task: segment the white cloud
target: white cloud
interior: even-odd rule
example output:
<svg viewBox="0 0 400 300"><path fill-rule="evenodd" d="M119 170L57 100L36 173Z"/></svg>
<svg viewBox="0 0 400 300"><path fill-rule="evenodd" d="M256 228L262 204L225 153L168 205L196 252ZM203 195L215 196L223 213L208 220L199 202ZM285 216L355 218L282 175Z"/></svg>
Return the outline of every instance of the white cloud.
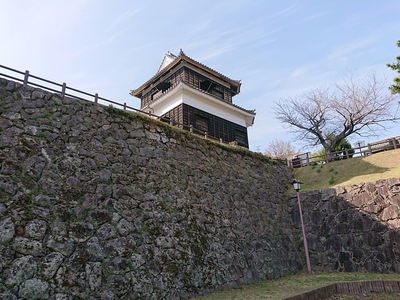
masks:
<svg viewBox="0 0 400 300"><path fill-rule="evenodd" d="M354 55L354 53L360 51L360 49L363 49L377 41L375 37L367 37L366 39L354 41L354 42L343 45L340 45L329 54L326 58L327 61L332 60L336 60L344 57L346 58L350 56L350 55Z"/></svg>
<svg viewBox="0 0 400 300"><path fill-rule="evenodd" d="M305 74L311 70L314 66L312 65L304 65L297 68L291 72L290 77L294 78L297 77L301 76Z"/></svg>
<svg viewBox="0 0 400 300"><path fill-rule="evenodd" d="M132 8L127 11L126 11L121 14L116 18L112 21L108 27L109 30L116 26L120 25L122 23L126 23L134 16L138 14L139 14L142 9L143 8Z"/></svg>

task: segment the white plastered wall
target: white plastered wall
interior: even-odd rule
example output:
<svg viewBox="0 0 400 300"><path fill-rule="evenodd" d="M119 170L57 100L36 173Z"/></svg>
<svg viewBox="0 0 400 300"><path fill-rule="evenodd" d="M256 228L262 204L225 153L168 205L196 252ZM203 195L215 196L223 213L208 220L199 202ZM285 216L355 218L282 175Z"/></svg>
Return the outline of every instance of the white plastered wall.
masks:
<svg viewBox="0 0 400 300"><path fill-rule="evenodd" d="M241 126L247 127L252 125L252 115L241 110L211 96L180 83L180 84L163 96L151 104L150 107L154 114L160 116L171 110L175 107L183 103L204 111L224 119L232 122Z"/></svg>

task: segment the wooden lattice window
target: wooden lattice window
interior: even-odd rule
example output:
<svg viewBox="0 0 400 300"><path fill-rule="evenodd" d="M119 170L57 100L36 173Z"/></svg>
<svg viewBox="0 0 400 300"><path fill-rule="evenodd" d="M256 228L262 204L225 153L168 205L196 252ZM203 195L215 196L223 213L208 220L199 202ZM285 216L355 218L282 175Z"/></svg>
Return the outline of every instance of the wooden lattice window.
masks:
<svg viewBox="0 0 400 300"><path fill-rule="evenodd" d="M195 125L194 125L196 129L203 133L206 132L208 132L208 126L209 122L208 118L199 115L195 115Z"/></svg>
<svg viewBox="0 0 400 300"><path fill-rule="evenodd" d="M242 131L238 130L235 131L235 135L236 141L237 141L239 145L246 145L247 147L247 142L246 133Z"/></svg>

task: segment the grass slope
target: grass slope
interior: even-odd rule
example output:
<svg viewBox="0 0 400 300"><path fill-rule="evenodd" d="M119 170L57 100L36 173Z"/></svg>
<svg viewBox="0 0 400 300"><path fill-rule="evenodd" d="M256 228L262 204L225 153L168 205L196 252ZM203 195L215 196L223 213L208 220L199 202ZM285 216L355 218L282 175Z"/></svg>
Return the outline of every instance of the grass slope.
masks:
<svg viewBox="0 0 400 300"><path fill-rule="evenodd" d="M381 179L400 177L400 149L396 149L375 154L369 156L353 158L352 159L336 161L331 163L305 167L294 169L295 178L302 182L301 191L319 190L334 187L374 181Z"/></svg>

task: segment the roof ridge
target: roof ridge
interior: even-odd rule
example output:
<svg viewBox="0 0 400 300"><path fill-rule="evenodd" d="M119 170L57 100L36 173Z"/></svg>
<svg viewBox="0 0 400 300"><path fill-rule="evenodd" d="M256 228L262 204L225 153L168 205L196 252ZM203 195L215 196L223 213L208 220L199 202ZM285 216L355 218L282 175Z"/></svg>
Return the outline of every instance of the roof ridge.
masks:
<svg viewBox="0 0 400 300"><path fill-rule="evenodd" d="M177 56L168 51L167 53L170 53L174 58L171 62L164 67L164 68L160 69L165 59L165 53L163 60L160 65L159 69L156 73L155 75L154 75L144 83L141 85L136 89L131 90L130 94L133 96L136 92L144 87L153 81L156 77L160 76L165 72L166 72L168 66L170 65L179 58L189 60L199 65L220 76L224 79L231 82L238 84L240 88L241 82L242 81L232 79L213 69L199 62L188 56L184 53L182 49L181 48L178 56Z"/></svg>
<svg viewBox="0 0 400 300"><path fill-rule="evenodd" d="M165 68L177 58L178 57L169 51L166 52L168 53L165 53L163 58L158 69L156 73L156 75L160 72ZM171 61L167 63L166 63L164 67L163 66L167 59L171 59Z"/></svg>
<svg viewBox="0 0 400 300"><path fill-rule="evenodd" d="M210 70L220 75L226 79L229 79L227 80L232 81L240 84L241 82L241 80L236 80L226 76L212 68L190 57L184 53L182 49L180 49L180 53L178 57L180 56L185 57L193 61Z"/></svg>

